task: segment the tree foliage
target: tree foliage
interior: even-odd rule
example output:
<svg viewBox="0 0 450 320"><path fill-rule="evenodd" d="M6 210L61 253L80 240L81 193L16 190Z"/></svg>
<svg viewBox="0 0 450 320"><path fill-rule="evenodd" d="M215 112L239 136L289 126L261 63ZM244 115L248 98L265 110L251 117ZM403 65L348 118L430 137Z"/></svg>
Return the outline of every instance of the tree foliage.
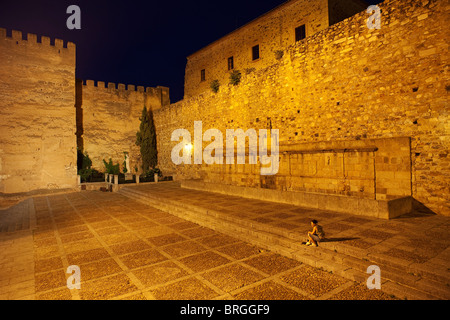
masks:
<svg viewBox="0 0 450 320"><path fill-rule="evenodd" d="M153 115L152 111L144 107L141 118L140 119L141 121L139 130L136 135L136 145L140 147L140 151L141 155L143 172L147 172L148 170L156 167L158 162L157 155L157 151L156 132L153 119Z"/></svg>

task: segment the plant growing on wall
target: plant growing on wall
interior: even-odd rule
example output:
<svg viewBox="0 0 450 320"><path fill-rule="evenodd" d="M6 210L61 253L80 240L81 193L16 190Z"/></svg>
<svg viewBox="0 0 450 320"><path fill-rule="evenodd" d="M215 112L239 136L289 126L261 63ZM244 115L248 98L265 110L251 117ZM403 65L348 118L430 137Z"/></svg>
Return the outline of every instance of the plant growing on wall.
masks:
<svg viewBox="0 0 450 320"><path fill-rule="evenodd" d="M141 121L139 130L136 134L136 145L140 147L140 151L142 159L142 166L143 172L147 172L151 168L156 168L158 160L157 157L157 153L156 132L153 120L153 112L145 107L144 106L140 120Z"/></svg>
<svg viewBox="0 0 450 320"><path fill-rule="evenodd" d="M217 93L219 90L220 85L219 80L213 80L210 85L211 89L214 93Z"/></svg>
<svg viewBox="0 0 450 320"><path fill-rule="evenodd" d="M230 73L230 84L231 84L235 86L239 84L241 80L241 72L238 70L232 70L234 71Z"/></svg>
<svg viewBox="0 0 450 320"><path fill-rule="evenodd" d="M276 50L275 52L274 50L275 58L278 60L282 59L282 58L284 55L284 51L282 50Z"/></svg>

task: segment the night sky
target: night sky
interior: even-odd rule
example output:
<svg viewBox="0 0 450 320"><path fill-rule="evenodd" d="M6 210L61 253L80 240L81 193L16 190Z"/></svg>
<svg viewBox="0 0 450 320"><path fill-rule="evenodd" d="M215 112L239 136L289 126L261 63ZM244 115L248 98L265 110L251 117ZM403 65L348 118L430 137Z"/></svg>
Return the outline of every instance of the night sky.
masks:
<svg viewBox="0 0 450 320"><path fill-rule="evenodd" d="M27 33L61 39L75 43L77 47L76 77L85 80L89 79L99 81L121 83L147 87L166 86L170 88L171 101L175 102L183 98L184 72L187 56L228 33L279 5L286 0L229 0L225 1L209 0L179 1L161 0L118 1L92 0L77 1L55 0L51 1L27 0L2 1L0 3L0 28L7 28L9 36L12 29L22 31L25 38ZM66 26L66 21L70 15L66 13L67 7L74 4L81 8L81 30L69 30ZM381 0L365 0L369 4L378 4Z"/></svg>

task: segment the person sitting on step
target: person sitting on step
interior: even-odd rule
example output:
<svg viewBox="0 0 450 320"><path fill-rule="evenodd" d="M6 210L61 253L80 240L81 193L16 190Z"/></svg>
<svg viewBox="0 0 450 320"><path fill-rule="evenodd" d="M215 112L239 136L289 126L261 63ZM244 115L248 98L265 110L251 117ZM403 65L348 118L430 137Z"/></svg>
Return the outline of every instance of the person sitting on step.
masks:
<svg viewBox="0 0 450 320"><path fill-rule="evenodd" d="M307 247L313 245L317 247L319 242L324 239L325 235L322 226L319 225L317 219L316 221L315 219L311 221L311 225L313 228L312 232L308 232L308 240L306 243Z"/></svg>

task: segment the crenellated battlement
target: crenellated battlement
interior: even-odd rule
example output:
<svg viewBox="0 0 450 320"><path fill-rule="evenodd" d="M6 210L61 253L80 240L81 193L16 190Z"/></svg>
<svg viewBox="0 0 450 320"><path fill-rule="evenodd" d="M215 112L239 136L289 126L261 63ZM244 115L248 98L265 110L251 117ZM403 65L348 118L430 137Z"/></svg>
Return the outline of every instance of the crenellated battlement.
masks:
<svg viewBox="0 0 450 320"><path fill-rule="evenodd" d="M63 40L55 38L56 39L51 39L50 37L44 36L39 37L35 34L27 33L26 36L20 31L15 30L11 30L10 34L5 28L0 28L0 45L2 42L7 44L25 46L30 47L34 47L42 49L46 48L50 49L59 50L58 53L65 52L71 53L75 53L76 47L75 43L69 42L64 42Z"/></svg>
<svg viewBox="0 0 450 320"><path fill-rule="evenodd" d="M145 88L144 86L126 85L121 83L116 83L100 81L88 80L83 80L83 85L87 87L94 87L100 89L104 89L121 91L144 92L150 92L156 88L149 87Z"/></svg>
<svg viewBox="0 0 450 320"><path fill-rule="evenodd" d="M160 86L154 87L150 87L138 86L129 84L127 85L120 83L116 83L100 81L88 80L83 80L83 86L89 89L95 88L101 90L107 90L117 92L133 92L146 93L149 95L161 97L159 96L169 95L169 88Z"/></svg>

